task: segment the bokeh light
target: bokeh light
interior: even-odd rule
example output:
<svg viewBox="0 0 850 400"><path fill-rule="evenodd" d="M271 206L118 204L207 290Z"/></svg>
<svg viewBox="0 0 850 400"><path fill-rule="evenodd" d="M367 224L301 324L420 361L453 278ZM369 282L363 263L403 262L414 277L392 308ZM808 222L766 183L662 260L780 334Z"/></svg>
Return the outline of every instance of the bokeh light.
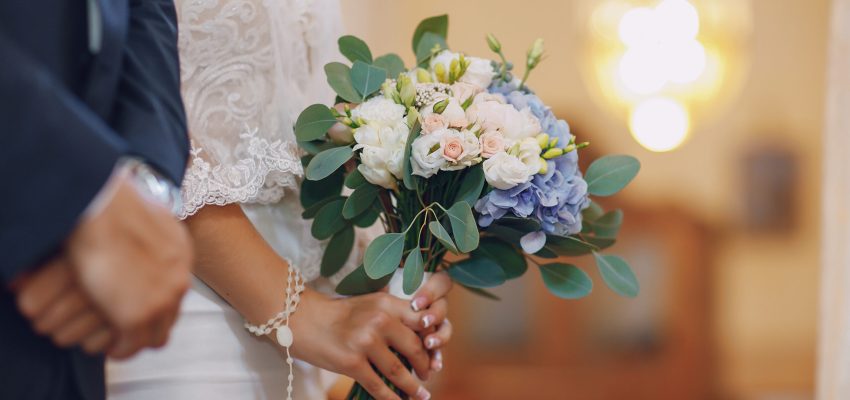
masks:
<svg viewBox="0 0 850 400"><path fill-rule="evenodd" d="M660 152L670 151L680 146L687 137L689 125L689 114L683 105L677 101L666 97L654 97L640 102L633 110L630 120L630 128L633 136L641 145L651 151Z"/></svg>

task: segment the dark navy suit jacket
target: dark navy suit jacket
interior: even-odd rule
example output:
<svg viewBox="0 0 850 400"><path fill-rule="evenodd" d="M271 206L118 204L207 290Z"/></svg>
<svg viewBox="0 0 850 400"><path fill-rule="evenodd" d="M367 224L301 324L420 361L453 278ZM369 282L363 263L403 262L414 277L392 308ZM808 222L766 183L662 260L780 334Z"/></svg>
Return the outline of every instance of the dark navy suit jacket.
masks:
<svg viewBox="0 0 850 400"><path fill-rule="evenodd" d="M0 0L0 181L0 399L104 399L103 360L99 357L87 357L78 349L60 350L47 339L36 335L16 310L13 297L7 289L9 283L56 254L86 208L109 177L117 158L127 155L140 157L179 185L189 153L184 111L179 91L176 16L171 0Z"/></svg>

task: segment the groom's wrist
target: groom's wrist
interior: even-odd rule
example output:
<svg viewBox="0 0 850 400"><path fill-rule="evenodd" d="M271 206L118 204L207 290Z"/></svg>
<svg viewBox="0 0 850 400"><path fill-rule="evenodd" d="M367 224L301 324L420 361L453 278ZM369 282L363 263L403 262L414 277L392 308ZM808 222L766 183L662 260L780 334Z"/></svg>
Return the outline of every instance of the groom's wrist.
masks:
<svg viewBox="0 0 850 400"><path fill-rule="evenodd" d="M113 199L121 181L128 181L139 194L147 200L158 205L167 208L174 216L178 215L182 207L182 203L179 189L169 180L165 178L155 170L137 158L123 157L116 164L110 177L107 182L85 210L82 216L82 220L90 219L100 214Z"/></svg>

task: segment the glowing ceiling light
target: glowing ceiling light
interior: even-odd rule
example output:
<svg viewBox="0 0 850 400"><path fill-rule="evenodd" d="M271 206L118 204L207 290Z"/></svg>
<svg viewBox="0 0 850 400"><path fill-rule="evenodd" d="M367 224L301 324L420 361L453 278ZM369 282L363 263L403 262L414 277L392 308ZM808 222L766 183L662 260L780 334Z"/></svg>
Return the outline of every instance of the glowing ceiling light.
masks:
<svg viewBox="0 0 850 400"><path fill-rule="evenodd" d="M651 151L660 152L670 151L680 146L686 139L689 127L689 114L682 104L669 98L661 97L657 97L641 101L633 110L630 121L630 128L633 136L641 145Z"/></svg>
<svg viewBox="0 0 850 400"><path fill-rule="evenodd" d="M690 40L670 48L666 66L668 70L668 75L669 80L675 83L682 84L691 83L695 81L702 75L706 68L707 60L705 49L697 40Z"/></svg>
<svg viewBox="0 0 850 400"><path fill-rule="evenodd" d="M661 36L666 40L688 40L696 38L699 30L699 17L697 9L686 0L664 0L654 9L656 19L660 22L657 29L661 31Z"/></svg>
<svg viewBox="0 0 850 400"><path fill-rule="evenodd" d="M655 18L655 11L651 9L643 7L639 7L631 10L624 14L619 23L618 32L621 41L628 46L636 46L642 44L652 43L658 40L658 36L655 31L657 25L654 20Z"/></svg>
<svg viewBox="0 0 850 400"><path fill-rule="evenodd" d="M668 81L666 68L664 65L665 55L662 49L657 46L648 45L642 46L632 47L628 49L621 59L618 68L619 76L626 88L637 94L644 95L655 93L662 89Z"/></svg>

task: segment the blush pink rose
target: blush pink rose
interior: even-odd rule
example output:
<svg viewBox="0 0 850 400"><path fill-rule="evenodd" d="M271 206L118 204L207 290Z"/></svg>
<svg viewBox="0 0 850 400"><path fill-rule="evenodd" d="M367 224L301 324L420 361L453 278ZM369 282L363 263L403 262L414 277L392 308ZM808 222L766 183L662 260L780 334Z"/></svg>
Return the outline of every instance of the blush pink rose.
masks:
<svg viewBox="0 0 850 400"><path fill-rule="evenodd" d="M457 162L463 154L463 144L460 138L456 137L445 137L442 144L443 152L443 157L449 161L453 162Z"/></svg>
<svg viewBox="0 0 850 400"><path fill-rule="evenodd" d="M505 141L503 135L496 131L489 131L482 134L479 139L481 147L481 156L484 158L489 158L496 154L505 151Z"/></svg>
<svg viewBox="0 0 850 400"><path fill-rule="evenodd" d="M430 113L422 118L422 132L425 134L429 134L440 129L448 128L448 124L445 118L440 114L434 113Z"/></svg>

